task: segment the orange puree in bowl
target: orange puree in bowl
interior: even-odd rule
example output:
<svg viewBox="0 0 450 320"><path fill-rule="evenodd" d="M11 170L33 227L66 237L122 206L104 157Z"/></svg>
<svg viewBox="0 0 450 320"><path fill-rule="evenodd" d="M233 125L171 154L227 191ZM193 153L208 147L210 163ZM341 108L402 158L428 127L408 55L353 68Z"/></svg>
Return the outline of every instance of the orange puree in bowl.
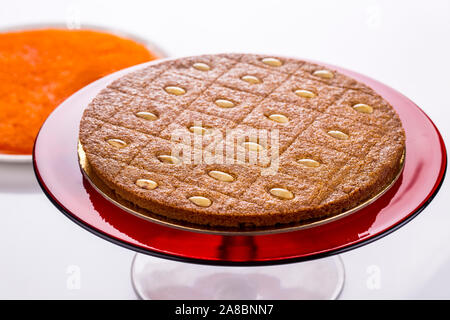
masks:
<svg viewBox="0 0 450 320"><path fill-rule="evenodd" d="M21 154L31 154L34 141L39 129L48 115L63 101L72 94L93 81L118 70L158 58L156 54L152 53L143 45L134 41L103 32L83 30L43 29L39 30L0 33L0 153Z"/></svg>

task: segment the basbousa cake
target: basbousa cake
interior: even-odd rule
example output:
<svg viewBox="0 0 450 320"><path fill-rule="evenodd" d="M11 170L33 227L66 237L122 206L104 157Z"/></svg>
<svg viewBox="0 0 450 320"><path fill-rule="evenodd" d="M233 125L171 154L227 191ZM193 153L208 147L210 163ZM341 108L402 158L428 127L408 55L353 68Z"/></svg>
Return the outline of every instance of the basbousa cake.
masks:
<svg viewBox="0 0 450 320"><path fill-rule="evenodd" d="M251 54L219 54L189 57L155 63L121 77L99 93L84 111L80 126L80 140L90 165L97 176L120 197L139 207L168 218L197 224L228 227L269 226L325 217L348 210L375 196L391 183L400 170L405 148L405 135L398 115L390 104L369 87L349 77L323 66L295 59Z"/></svg>

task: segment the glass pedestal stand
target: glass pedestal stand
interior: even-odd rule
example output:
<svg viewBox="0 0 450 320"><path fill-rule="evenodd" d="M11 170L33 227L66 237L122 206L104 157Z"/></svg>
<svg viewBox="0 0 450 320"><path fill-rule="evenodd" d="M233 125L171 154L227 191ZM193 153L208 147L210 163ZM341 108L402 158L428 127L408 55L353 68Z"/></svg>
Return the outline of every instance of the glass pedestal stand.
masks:
<svg viewBox="0 0 450 320"><path fill-rule="evenodd" d="M146 221L123 210L100 194L83 176L77 153L79 123L84 109L96 95L112 81L129 72L156 63L151 62L114 73L87 86L64 101L46 120L37 137L33 153L33 164L37 180L50 201L73 222L106 240L138 252L132 267L133 285L141 298L158 299L169 298L176 299L325 299L336 298L343 287L344 274L342 264L336 255L376 240L400 228L424 210L438 192L446 174L447 154L444 142L437 128L424 112L410 100L388 86L355 72L334 66L329 66L371 87L394 106L400 117L406 134L406 154L403 172L397 182L379 199L356 213L328 223L298 231L258 235L248 241L248 237L232 237L181 230Z"/></svg>
<svg viewBox="0 0 450 320"><path fill-rule="evenodd" d="M191 300L216 299L235 300L246 299L250 300L259 299L337 299L343 287L345 275L343 263L339 256L335 256L309 261L269 266L246 266L242 267L202 265L161 259L138 253L133 259L131 271L131 277L134 290L140 299L174 299Z"/></svg>

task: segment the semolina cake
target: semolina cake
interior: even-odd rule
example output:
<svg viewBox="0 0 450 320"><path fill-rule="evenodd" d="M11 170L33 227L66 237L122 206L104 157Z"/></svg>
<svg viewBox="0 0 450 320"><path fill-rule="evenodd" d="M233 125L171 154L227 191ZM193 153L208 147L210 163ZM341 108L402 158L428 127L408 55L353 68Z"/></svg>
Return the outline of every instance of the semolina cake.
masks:
<svg viewBox="0 0 450 320"><path fill-rule="evenodd" d="M265 227L327 217L353 208L380 193L399 173L405 150L405 135L400 119L392 106L368 86L327 67L297 59L253 54L215 54L180 58L153 63L119 78L102 90L85 109L80 125L79 139L93 172L118 196L139 207L166 218L202 225L226 227Z"/></svg>

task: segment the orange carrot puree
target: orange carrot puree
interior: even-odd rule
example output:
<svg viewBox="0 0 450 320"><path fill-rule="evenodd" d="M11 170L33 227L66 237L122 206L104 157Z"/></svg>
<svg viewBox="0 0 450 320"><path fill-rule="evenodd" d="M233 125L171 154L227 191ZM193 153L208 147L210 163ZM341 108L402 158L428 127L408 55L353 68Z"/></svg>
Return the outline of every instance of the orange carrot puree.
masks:
<svg viewBox="0 0 450 320"><path fill-rule="evenodd" d="M0 33L0 153L23 154L31 154L34 141L39 129L52 110L73 93L95 80L120 69L155 59L158 57L141 44L134 41L103 32L84 30L44 29L16 32Z"/></svg>

